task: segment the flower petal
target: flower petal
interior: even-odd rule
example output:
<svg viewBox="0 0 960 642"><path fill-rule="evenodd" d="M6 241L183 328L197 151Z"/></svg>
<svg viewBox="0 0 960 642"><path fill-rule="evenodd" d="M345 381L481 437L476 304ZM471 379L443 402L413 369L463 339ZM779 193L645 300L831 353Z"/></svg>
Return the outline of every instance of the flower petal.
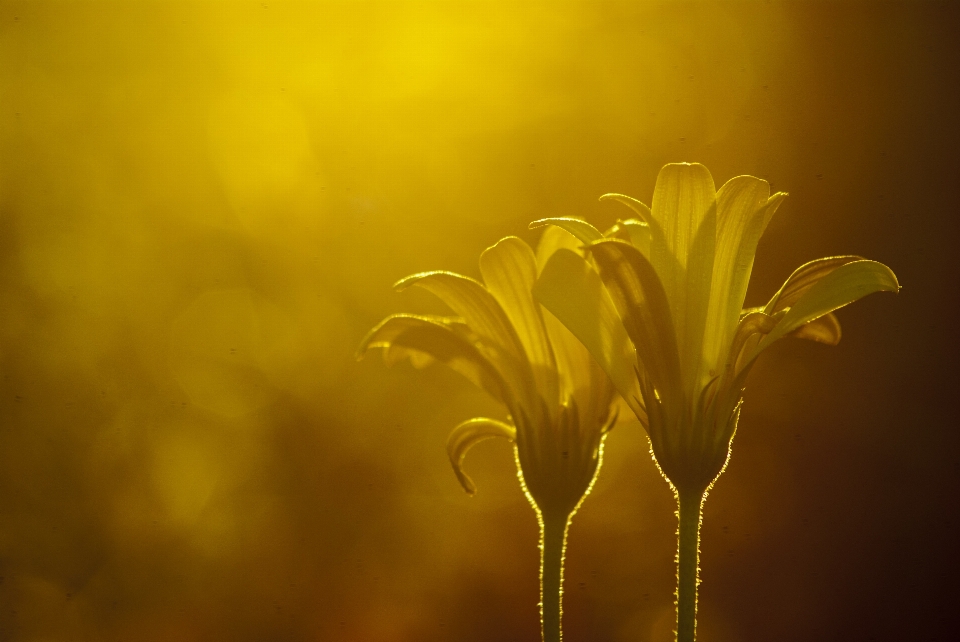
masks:
<svg viewBox="0 0 960 642"><path fill-rule="evenodd" d="M617 239L607 239L586 247L598 265L600 276L615 305L627 333L636 348L640 362L660 396L665 399L669 397L675 403L683 402L680 394L681 376L678 348L671 312L664 289L649 260L631 245ZM630 400L618 386L625 399Z"/></svg>
<svg viewBox="0 0 960 642"><path fill-rule="evenodd" d="M619 397L609 377L586 348L549 310L543 309L544 320L556 357L560 385L561 403L574 406L578 409L581 425L586 426L605 422L610 414L612 400Z"/></svg>
<svg viewBox="0 0 960 642"><path fill-rule="evenodd" d="M480 441L495 437L504 438L512 442L516 440L516 429L507 424L490 418L474 418L457 425L450 434L447 441L447 452L457 478L467 493L473 495L476 491L476 487L472 480L462 471L462 463L468 450Z"/></svg>
<svg viewBox="0 0 960 642"><path fill-rule="evenodd" d="M594 364L594 359L583 345L550 311L544 308L543 313L544 323L553 348L557 366L560 400L562 404L571 397L575 398L582 407L589 399L583 395L591 389L591 368Z"/></svg>
<svg viewBox="0 0 960 642"><path fill-rule="evenodd" d="M583 243L574 236L562 228L550 225L544 228L543 232L537 245L536 254L538 269L538 273L543 270L553 253L562 248L571 250L578 254L582 255L582 251Z"/></svg>
<svg viewBox="0 0 960 642"><path fill-rule="evenodd" d="M771 314L790 307L808 290L821 279L843 265L856 261L865 260L861 257L852 255L827 257L811 261L801 266L794 271L784 284L765 306L765 312Z"/></svg>
<svg viewBox="0 0 960 642"><path fill-rule="evenodd" d="M593 358L576 337L548 310L541 307L542 316L549 340L552 346L557 368L559 388L561 403L572 397L576 398L581 407L585 400L580 398L584 390L589 390L591 367L597 367ZM542 271L554 253L561 249L572 251L581 256L583 244L564 229L550 225L544 229L536 250L538 269Z"/></svg>
<svg viewBox="0 0 960 642"><path fill-rule="evenodd" d="M572 251L560 249L556 252L545 267L533 290L534 298L559 320L586 348L610 379L617 390L638 414L643 413L636 400L639 398L635 374L636 356L613 302L599 277L587 261Z"/></svg>
<svg viewBox="0 0 960 642"><path fill-rule="evenodd" d="M692 394L698 394L699 373L703 360L702 346L713 276L716 233L716 191L712 177L705 166L698 164L679 163L665 165L659 173L653 199L652 215L663 231L662 241L653 235L649 259L661 281L669 303L676 334L685 388Z"/></svg>
<svg viewBox="0 0 960 642"><path fill-rule="evenodd" d="M599 200L602 201L609 200L618 202L628 207L636 213L640 220L649 224L653 222L654 220L651 210L647 205L636 199L629 196L617 193L609 193L601 196Z"/></svg>
<svg viewBox="0 0 960 642"><path fill-rule="evenodd" d="M584 220L570 217L556 217L536 220L529 224L529 229L534 229L545 226L550 225L562 228L573 235L583 243L586 244L602 238L602 234L594 227Z"/></svg>
<svg viewBox="0 0 960 642"><path fill-rule="evenodd" d="M651 242L652 240L652 231L649 224L637 219L620 220L605 236L609 237L613 236L629 242L642 252L644 255L649 256Z"/></svg>
<svg viewBox="0 0 960 642"><path fill-rule="evenodd" d="M416 365L423 365L423 354L444 363L501 402L506 402L506 385L500 373L467 338L457 331L455 323L448 319L414 315L399 314L388 317L370 331L358 349L357 358L362 358L370 348L383 348L385 357L391 364L403 356L412 356Z"/></svg>
<svg viewBox="0 0 960 642"><path fill-rule="evenodd" d="M663 244L654 236L650 259L674 308L675 315L684 312L685 289L681 285L695 239L703 221L711 210L715 211L716 191L712 177L706 167L700 164L674 163L663 166L658 176L653 199L652 216L663 232Z"/></svg>
<svg viewBox="0 0 960 642"><path fill-rule="evenodd" d="M769 198L769 187L766 181L749 176L738 176L726 182L717 193L717 229L713 279L703 347L705 370L715 369L729 353L729 348L741 311L752 269L758 241L765 226L785 195L780 193Z"/></svg>
<svg viewBox="0 0 960 642"><path fill-rule="evenodd" d="M724 373L728 377L736 373L734 369L738 362L742 351L750 338L758 334L765 335L772 331L777 326L777 320L763 312L758 311L746 314L738 323L729 351Z"/></svg>
<svg viewBox="0 0 960 642"><path fill-rule="evenodd" d="M810 340L830 345L837 345L841 337L841 327L837 318L833 313L828 313L801 326L786 336L791 337Z"/></svg>
<svg viewBox="0 0 960 642"><path fill-rule="evenodd" d="M445 302L455 313L464 318L465 322L482 338L518 356L520 352L519 340L510 324L506 315L492 294L480 283L472 279L455 273L443 271L434 271L411 275L397 282L394 287L398 292L415 285L429 291Z"/></svg>
<svg viewBox="0 0 960 642"><path fill-rule="evenodd" d="M539 306L533 298L531 291L537 279L537 265L534 253L526 243L517 237L507 237L483 252L480 258L479 265L486 287L499 303L518 335L532 368L537 390L551 409L559 404L556 362L544 325Z"/></svg>
<svg viewBox="0 0 960 642"><path fill-rule="evenodd" d="M656 184L651 212L653 219L657 221L663 230L670 251L681 260L681 267L686 264L687 251L703 219L716 202L716 192L712 176L706 167L698 163L672 163L664 166L659 173Z"/></svg>
<svg viewBox="0 0 960 642"><path fill-rule="evenodd" d="M528 407L539 409L532 374L521 343L507 316L495 298L483 285L472 279L452 272L436 271L412 275L400 281L394 286L398 291L414 285L430 291L446 303L457 315L461 316L472 331L476 333L483 353L499 371L510 387Z"/></svg>
<svg viewBox="0 0 960 642"><path fill-rule="evenodd" d="M627 230L629 238L625 239L633 244L652 260L651 247L655 245L662 248L668 246L661 224L654 217L649 207L638 200L626 195L615 193L609 193L600 197L601 202L608 200L618 202L628 207L636 213L641 224L646 224L646 230L642 232L638 230ZM670 259L667 263L667 271L672 273L678 271L676 259ZM627 225L630 221L621 221L620 225ZM655 269L660 270L658 263L653 263ZM658 260L665 259L661 255Z"/></svg>
<svg viewBox="0 0 960 642"><path fill-rule="evenodd" d="M890 268L878 262L867 260L857 260L840 266L805 289L773 331L769 333L757 347L754 354L758 354L774 341L807 323L873 292L884 291L897 292L900 287L896 277ZM781 302L787 298L782 295Z"/></svg>

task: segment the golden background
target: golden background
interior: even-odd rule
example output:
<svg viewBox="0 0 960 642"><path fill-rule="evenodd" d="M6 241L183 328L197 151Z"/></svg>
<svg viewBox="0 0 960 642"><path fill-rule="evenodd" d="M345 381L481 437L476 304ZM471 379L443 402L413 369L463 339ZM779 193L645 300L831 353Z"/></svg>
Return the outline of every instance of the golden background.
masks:
<svg viewBox="0 0 960 642"><path fill-rule="evenodd" d="M619 191L649 202L658 169L668 161L699 161L710 167L718 186L735 174L754 173L790 194L761 242L748 304L764 302L798 264L820 256L853 252L891 265L905 287L899 296L874 295L840 312L845 335L837 348L785 340L767 353L752 375L731 462L706 503L699 629L704 642L816 640L944 640L957 630L958 444L958 183L960 179L960 14L948 3L580 3L574 2L3 3L0 14L0 640L459 642L538 640L536 520L517 483L508 445L488 442L471 452L466 465L480 489L472 499L457 484L443 449L447 433L460 420L501 410L451 372L353 360L363 333L389 312L442 310L426 294L392 292L391 283L412 272L443 268L477 277L478 253L506 234L536 241L526 222L548 216L583 216L603 228L625 212L596 198ZM570 641L671 640L675 534L672 495L655 470L635 421L611 434L600 480L573 523L567 560L564 628Z"/></svg>

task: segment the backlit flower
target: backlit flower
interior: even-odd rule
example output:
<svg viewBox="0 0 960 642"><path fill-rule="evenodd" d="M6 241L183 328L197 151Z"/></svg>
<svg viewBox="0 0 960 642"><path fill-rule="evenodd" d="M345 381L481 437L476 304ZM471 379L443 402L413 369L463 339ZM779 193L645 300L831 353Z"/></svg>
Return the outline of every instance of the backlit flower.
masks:
<svg viewBox="0 0 960 642"><path fill-rule="evenodd" d="M444 301L457 316L447 317L399 314L388 317L370 332L360 347L360 356L371 348L381 348L388 364L406 357L420 367L437 360L447 365L503 403L508 419L474 418L455 427L448 440L448 455L465 491L472 494L476 488L460 466L469 447L482 440L496 436L514 441L519 477L527 496L537 512L541 528L541 611L544 640L560 640L560 599L562 592L562 563L568 522L594 482L601 460L603 437L616 419L612 406L616 393L602 369L573 335L535 302L532 292L540 267L554 250L574 239L561 230L547 230L536 255L520 238L506 237L480 255L480 269L484 283L454 273L438 271L413 275L397 283L397 290L415 286L430 291ZM629 342L621 329L620 349L626 352Z"/></svg>
<svg viewBox="0 0 960 642"><path fill-rule="evenodd" d="M547 264L535 288L536 298L571 330L597 358L647 430L655 460L677 494L679 506L678 640L694 640L699 527L703 498L726 464L738 420L746 376L760 353L778 339L789 335L835 345L840 340L840 326L832 311L875 291L898 291L896 275L885 265L850 255L815 260L798 268L763 308L742 309L759 238L786 194L770 194L767 182L747 175L733 178L716 191L709 171L700 164L669 164L659 174L651 208L618 193L604 196L630 206L637 218L620 223L614 235L606 237L586 222L572 219L545 219L531 225L554 224L575 235L586 247L586 259L571 251L558 251ZM618 316L636 351L624 360L599 340ZM600 281L612 300L602 315L583 314L580 301L596 297Z"/></svg>

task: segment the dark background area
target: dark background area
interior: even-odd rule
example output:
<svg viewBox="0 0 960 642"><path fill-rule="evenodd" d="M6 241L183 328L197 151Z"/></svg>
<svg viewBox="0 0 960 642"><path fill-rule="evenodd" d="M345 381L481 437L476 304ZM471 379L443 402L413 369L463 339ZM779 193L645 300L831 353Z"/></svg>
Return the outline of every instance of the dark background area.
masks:
<svg viewBox="0 0 960 642"><path fill-rule="evenodd" d="M507 444L483 443L466 462L480 492L466 497L449 468L443 446L450 427L474 415L501 416L498 406L448 371L353 360L363 333L389 312L442 310L426 296L391 291L392 282L415 271L446 268L476 277L479 252L507 234L535 242L528 221L554 215L580 215L602 227L623 213L597 196L619 191L649 202L658 170L666 161L702 161L718 183L748 172L790 193L761 242L747 304L764 302L797 265L816 257L853 252L891 265L904 288L899 295L873 295L839 312L845 336L837 347L783 340L767 352L751 375L732 459L705 504L699 638L703 641L956 640L958 514L958 179L960 175L960 13L953 3L777 2L742 3L0 3L0 640L532 641L537 639L537 523L520 490ZM650 460L641 428L633 421L610 434L602 476L573 523L566 560L565 639L597 642L672 639L675 524L671 494Z"/></svg>

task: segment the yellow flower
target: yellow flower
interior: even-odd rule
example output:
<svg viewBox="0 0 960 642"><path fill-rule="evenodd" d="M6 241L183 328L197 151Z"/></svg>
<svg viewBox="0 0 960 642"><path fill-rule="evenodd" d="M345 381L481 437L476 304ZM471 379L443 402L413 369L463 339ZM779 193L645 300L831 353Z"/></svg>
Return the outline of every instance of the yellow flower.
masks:
<svg viewBox="0 0 960 642"><path fill-rule="evenodd" d="M875 291L899 291L897 279L887 266L855 256L830 257L813 261L798 268L763 308L742 309L758 240L786 193L770 194L767 182L747 175L733 178L716 191L709 171L700 164L669 164L660 171L651 208L623 194L602 196L628 205L638 217L622 223L607 237L582 220L545 219L530 226L550 224L564 228L583 242L589 261L570 251L558 251L545 267L535 289L536 298L579 338L605 369L648 432L655 461L676 492L679 505L678 640L694 640L699 527L703 498L727 462L740 411L745 379L760 352L786 335L834 344L840 340L840 326L832 311ZM618 316L637 353L621 360L619 351L609 352L602 339L618 321ZM610 298L586 314L581 301L598 299L601 281Z"/></svg>
<svg viewBox="0 0 960 642"><path fill-rule="evenodd" d="M480 256L480 268L484 283L450 272L437 271L413 275L396 283L397 290L417 285L441 298L458 317L444 317L401 314L388 317L370 332L360 347L359 357L371 348L381 348L388 364L407 357L417 366L440 361L492 395L507 408L508 423L489 418L474 418L455 427L448 440L448 454L462 486L471 495L476 488L460 467L467 451L474 443L495 436L514 441L519 478L541 524L541 612L544 640L560 640L560 597L562 593L562 563L568 523L593 483L601 461L603 437L617 419L611 408L616 393L604 372L578 340L551 315L543 313L531 294L541 266L554 250L571 244L572 237L559 230L552 230L542 239L537 256L523 240L509 236L488 249ZM624 332L621 338L624 351L629 343Z"/></svg>

